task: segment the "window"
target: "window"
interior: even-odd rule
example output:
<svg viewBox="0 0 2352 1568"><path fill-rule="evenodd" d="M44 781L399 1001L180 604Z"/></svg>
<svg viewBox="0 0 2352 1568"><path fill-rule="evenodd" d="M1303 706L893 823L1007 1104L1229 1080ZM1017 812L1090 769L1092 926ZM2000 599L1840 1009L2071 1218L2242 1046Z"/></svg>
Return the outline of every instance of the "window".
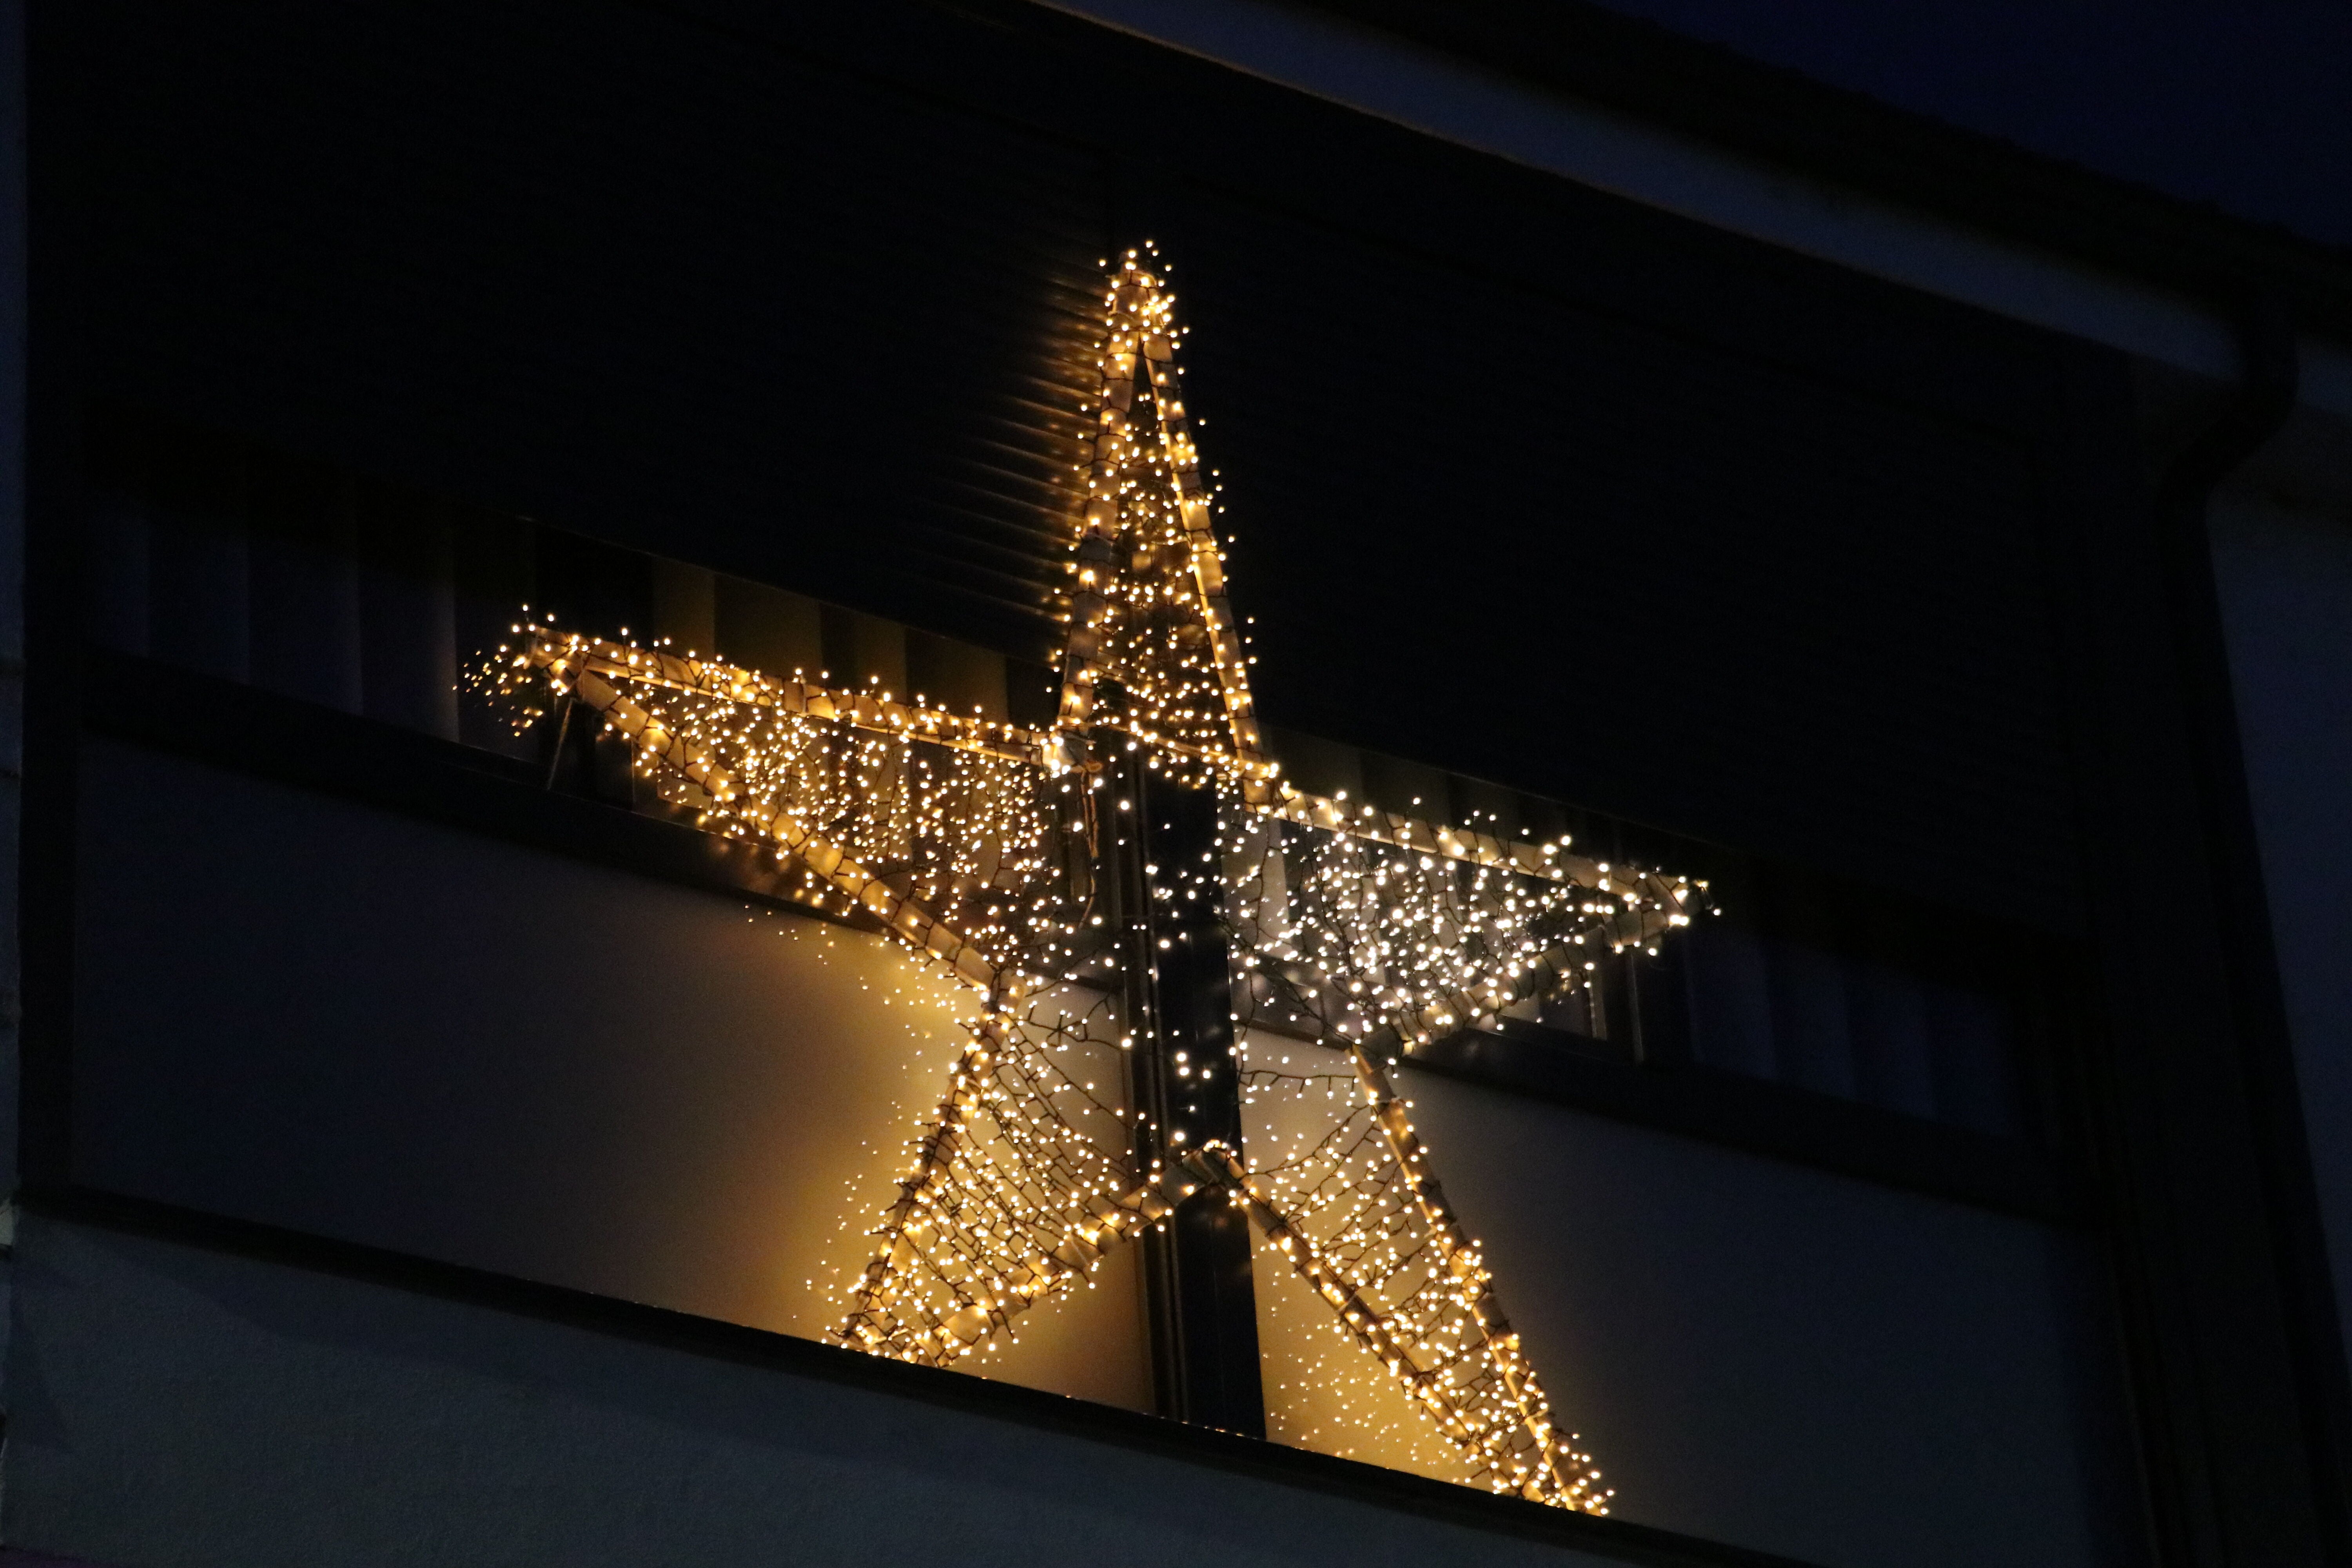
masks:
<svg viewBox="0 0 2352 1568"><path fill-rule="evenodd" d="M988 812L989 740L1049 730L1070 692L1054 669L785 590L392 489L219 436L124 413L108 426L89 619L108 685L232 710L279 756L306 743L297 708L238 705L227 680L407 727L436 763L658 824L664 846L608 837L592 856L739 896L738 914L634 905L611 883L564 872L557 916L530 863L463 874L432 835L235 786L225 774L127 751L106 753L94 802L147 821L115 850L200 836L132 796L209 804L225 824L289 813L311 854L346 859L339 840L414 839L361 879L410 880L386 900L409 922L436 921L434 877L488 883L458 893L469 940L495 952L518 935L481 927L483 900L513 899L516 922L583 921L598 1000L501 1026L543 1037L522 1056L551 1074L567 1028L612 1085L643 1096L674 1067L688 1089L673 1115L719 1096L744 1112L735 1139L572 1121L569 1152L457 1152L465 1181L393 1221L365 1202L303 1216L329 1230L815 1338L863 1337L871 1349L1492 1487L1512 1447L1477 1457L1379 1371L1383 1333L1331 1342L1349 1319L1295 1250L1318 1242L1302 1215L1329 1215L1316 1259L1364 1293L1426 1291L1432 1235L1403 1177L1418 1158L1409 1107L1472 1085L2027 1213L2062 1214L2069 1202L2028 1085L2049 986L1996 925L1395 757L1274 728L1260 742L1300 805L1246 828L1177 784L1184 760L1115 751L1041 798L1074 828L1100 816L1099 858L1082 870L1066 971L1026 1011L1026 1055L985 1065L993 1090L1044 1106L947 1128L938 1119L971 1001L885 939L891 917L805 858L709 840L710 786L649 752L680 670L630 688L626 661L684 654L804 692L862 692L876 708L783 795L898 890L954 900L975 920L1015 851L1001 832L959 847L903 813ZM1457 1018L1399 1037L1393 1014L1300 989L1301 900L1413 869L1415 836L1443 835L1455 871L1546 846L1602 873L1687 865L1698 877L1643 887L1646 921L1552 923L1580 969ZM940 1178L950 1209L1034 1174L986 1151L1062 1139L1045 1199L1083 1205L1098 1219L1054 1300L976 1320L939 1354L969 1279L917 1320L861 1287L909 1226L897 1193L910 1124L915 1152L956 1131L965 1164ZM598 1247L552 1239L554 1195L584 1155L645 1183ZM1486 906L1450 871L1435 904L1377 896L1327 919L1327 938L1361 940L1391 918L1444 921L1449 952ZM1230 1146L1254 1173L1209 1212L1126 1167L1137 1156L1182 1169L1187 1142ZM199 1191L100 1142L117 1180L222 1206L276 1204L287 1173L264 1161ZM1097 689L1115 723L1145 726L1150 701L1197 727L1213 687L1149 690L1150 671L1112 664ZM998 1279L1053 1251L998 1246L982 1223L954 1268ZM476 1139L511 1141L543 1093L512 1082ZM909 738L907 706L966 719L974 751ZM1207 971L1170 970L1145 931L1211 945ZM1344 1047L1388 1018L1375 1079L1360 1081ZM131 702L113 726L138 740L170 739L171 721ZM1322 976L1428 977L1322 954ZM441 1021L463 1056L488 1047L480 1021ZM1570 1437L1555 1460L1569 1501L1587 1463ZM304 1184L346 1192L365 1180L330 1161ZM1317 824L1360 813L1385 826L1353 840ZM1424 1343L1462 1344L1460 1320L1418 1322ZM1472 1187L1493 1188L1511 1162L1472 1157ZM1148 598L1164 581L1139 553L1127 589ZM1381 1095L1395 1094L1405 1142L1381 1136ZM164 1150L186 1135L151 1125L125 1142ZM1488 1197L1481 1229L1538 1197ZM1466 1357L1465 1381L1529 1375ZM152 1026L97 1006L100 1034ZM1221 882L1239 924L1202 918ZM576 677L584 658L608 680L593 703ZM722 1188L756 1200L714 1226ZM422 1086L397 1074L371 1093L416 1096ZM1507 1275L1468 1320L1502 1311ZM1257 957L1218 981L1237 940ZM1183 879L1158 863L1181 858L1213 868ZM1507 900L1546 886L1496 875ZM1370 1257L1401 1236L1402 1270ZM166 666L213 678L179 690ZM644 1031L633 1052L594 1037Z"/></svg>

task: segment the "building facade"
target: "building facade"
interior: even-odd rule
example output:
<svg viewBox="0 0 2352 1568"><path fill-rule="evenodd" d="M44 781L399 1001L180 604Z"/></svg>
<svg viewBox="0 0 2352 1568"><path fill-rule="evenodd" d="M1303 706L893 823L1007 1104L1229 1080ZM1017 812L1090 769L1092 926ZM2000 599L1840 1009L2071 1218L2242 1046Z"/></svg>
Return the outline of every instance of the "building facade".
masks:
<svg viewBox="0 0 2352 1568"><path fill-rule="evenodd" d="M111 0L11 9L11 615L21 602L16 1160L0 1531L9 1551L96 1563L1004 1562L2263 1564L2351 1563L2351 965L2352 265L2309 191L2049 143L1804 56L1592 7L920 3L799 14L712 1L191 8Z"/></svg>

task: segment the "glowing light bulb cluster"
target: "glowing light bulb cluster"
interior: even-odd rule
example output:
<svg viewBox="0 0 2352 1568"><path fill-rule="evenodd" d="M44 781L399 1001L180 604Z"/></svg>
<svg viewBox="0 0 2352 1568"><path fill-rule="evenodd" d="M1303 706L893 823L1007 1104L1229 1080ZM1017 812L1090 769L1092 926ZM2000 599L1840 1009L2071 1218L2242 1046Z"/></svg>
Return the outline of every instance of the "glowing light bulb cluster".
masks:
<svg viewBox="0 0 2352 1568"><path fill-rule="evenodd" d="M1234 801L1228 802L1220 839L1233 922L1259 977L1286 1007L1286 1020L1328 1037L1407 1051L1465 1026L1490 1026L1502 1010L1528 998L1559 996L1582 986L1603 953L1647 946L1700 906L1704 890L1687 880L1586 863L1550 845L1533 855L1554 877L1518 871L1512 858L1483 861L1295 823Z"/></svg>
<svg viewBox="0 0 2352 1568"><path fill-rule="evenodd" d="M1094 438L1082 527L1070 561L1059 723L1067 731L1110 724L1150 747L1158 764L1192 779L1238 774L1270 783L1247 683L1245 657L1226 595L1223 552L1212 526L1211 496L1181 392L1175 301L1146 250L1127 253L1107 282Z"/></svg>
<svg viewBox="0 0 2352 1568"><path fill-rule="evenodd" d="M507 702L521 724L583 709L604 731L629 741L636 770L705 829L764 846L802 876L803 901L833 912L860 911L986 994L1015 995L1055 963L1075 927L1068 879L1049 875L1049 861L1066 858L1060 823L1077 787L1044 737L1017 728L896 701L886 693L840 690L527 621L468 678L475 690Z"/></svg>
<svg viewBox="0 0 2352 1568"><path fill-rule="evenodd" d="M1078 1286L1108 1249L1166 1215L1172 1205L1156 1181L1136 1179L1129 1114L1117 1095L1096 1088L1121 1081L1115 1025L1105 998L1079 1014L1041 1004L1017 1018L1001 1015L973 1021L973 1039L954 1069L947 1096L901 1181L900 1195L877 1231L883 1244L858 1281L840 1335L847 1343L871 1353L937 1366L950 1365L999 1333L1017 1338L1016 1314Z"/></svg>
<svg viewBox="0 0 2352 1568"><path fill-rule="evenodd" d="M1537 845L1298 791L1264 754L1198 453L1180 390L1174 300L1149 247L1124 256L1108 277L1087 502L1073 544L1058 720L1050 733L953 714L876 690L847 690L527 620L470 678L523 724L581 717L624 739L662 800L710 831L765 847L799 879L803 902L873 924L957 978L977 999L946 1095L919 1138L837 1331L844 1342L876 1354L942 1367L1016 1331L1020 1314L1082 1285L1102 1257L1205 1185L1242 1209L1419 1415L1454 1447L1474 1483L1559 1507L1606 1511L1597 1469L1559 1428L1476 1243L1457 1223L1389 1076L1389 1059L1528 1000L1583 986L1601 952L1654 946L1704 902L1699 884L1580 857L1566 839ZM1196 866L1146 867L1152 899L1219 910L1237 972L1283 1000L1289 1025L1345 1055L1343 1106L1314 1145L1258 1163L1223 1142L1185 1149L1124 1102L1125 1055L1134 1044L1113 995L1120 965L1097 903L1114 836L1106 788L1113 759L1127 755L1219 795L1217 846ZM1338 1094L1336 1078L1248 1065L1241 1080L1247 1097Z"/></svg>
<svg viewBox="0 0 2352 1568"><path fill-rule="evenodd" d="M1234 1196L1357 1342L1468 1459L1474 1482L1552 1505L1601 1511L1609 1496L1591 1460L1558 1430L1532 1367L1504 1314L1478 1245L1461 1230L1402 1105L1378 1060L1359 1048L1349 1050L1355 1101L1315 1147L1254 1170L1223 1149L1188 1158L1188 1169L1216 1170ZM1245 1091L1253 1096L1312 1089L1313 1079L1261 1068L1244 1070Z"/></svg>

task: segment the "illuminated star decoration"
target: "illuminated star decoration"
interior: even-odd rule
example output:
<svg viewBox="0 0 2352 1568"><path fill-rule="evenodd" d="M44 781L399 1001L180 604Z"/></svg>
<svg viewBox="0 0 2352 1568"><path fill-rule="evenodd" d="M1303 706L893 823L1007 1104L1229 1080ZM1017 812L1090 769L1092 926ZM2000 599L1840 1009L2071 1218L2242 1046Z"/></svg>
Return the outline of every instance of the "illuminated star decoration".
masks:
<svg viewBox="0 0 2352 1568"><path fill-rule="evenodd" d="M1291 786L1264 752L1199 456L1177 383L1174 301L1149 249L1125 255L1107 280L1087 506L1073 545L1056 723L1047 731L955 714L878 689L849 690L527 621L476 679L529 722L559 707L590 713L633 744L638 771L707 830L770 847L807 905L866 919L961 983L973 1002L945 1097L915 1144L837 1336L874 1354L942 1367L1011 1333L1021 1313L1084 1286L1099 1259L1205 1186L1242 1209L1404 1396L1462 1453L1475 1483L1559 1507L1606 1512L1598 1470L1557 1425L1475 1241L1454 1217L1389 1074L1394 1055L1588 983L1598 953L1654 945L1702 903L1698 884L1572 854L1567 838L1536 845L1314 795ZM1307 1097L1344 1079L1346 1110L1313 1147L1264 1163L1222 1142L1165 1147L1119 1089L1132 1037L1102 979L1118 966L1100 914L1114 752L1218 795L1217 853L1192 868L1148 867L1155 900L1214 900L1239 973L1344 1060L1340 1074L1291 1074L1236 1060L1246 1097Z"/></svg>

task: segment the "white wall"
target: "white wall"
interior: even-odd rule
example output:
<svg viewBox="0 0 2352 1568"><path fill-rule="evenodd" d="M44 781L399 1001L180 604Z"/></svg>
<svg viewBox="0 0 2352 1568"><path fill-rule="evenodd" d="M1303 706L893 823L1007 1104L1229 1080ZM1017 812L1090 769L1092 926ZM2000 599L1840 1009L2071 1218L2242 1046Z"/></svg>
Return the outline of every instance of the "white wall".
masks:
<svg viewBox="0 0 2352 1568"><path fill-rule="evenodd" d="M814 1339L841 1321L840 1277L854 1279L870 1254L864 1234L896 1194L906 1143L939 1102L962 1041L954 991L881 938L473 835L136 747L97 742L85 754L77 965L76 1172L87 1184ZM1114 1253L1095 1288L1022 1320L1020 1342L963 1364L971 1370L1129 1408L1150 1408L1151 1392L1136 1258Z"/></svg>
<svg viewBox="0 0 2352 1568"><path fill-rule="evenodd" d="M894 949L855 933L128 745L97 742L85 760L76 1165L92 1184L814 1338L836 1309L804 1287L818 1260L863 1261L857 1234L888 1194L898 1142L930 1107L957 1040L940 998ZM1414 1073L1406 1083L1454 1200L1496 1258L1510 1309L1562 1411L1619 1485L1621 1517L1847 1568L1919 1568L2002 1560L2097 1563L2116 1503L2090 1310L2074 1243L2046 1228L1742 1155ZM179 1335L177 1288L133 1282L138 1268L248 1276L252 1267L50 1230L26 1248L58 1290L59 1244L83 1248L102 1284L26 1306L38 1396L89 1440L21 1460L10 1497L84 1525L115 1509L109 1475L184 1464L184 1422L268 1422L265 1395L214 1410L243 1373L196 1377L187 1415L129 1416L136 1368L104 1364L81 1334ZM1134 1408L1150 1400L1131 1257L1094 1291L1035 1322L994 1375ZM1327 1395L1346 1375L1339 1348L1268 1279L1270 1384L1307 1376ZM265 1375L289 1379L282 1443L316 1443L305 1401L361 1370L304 1354ZM533 1488L589 1491L602 1461L560 1446L537 1459ZM206 1329L262 1367L295 1352L226 1321ZM67 1532L27 1541L158 1562L195 1561ZM1308 1444L1439 1473L1382 1443ZM69 1380L51 1376L39 1335L71 1341ZM451 1415L439 1430L459 1454L487 1440ZM147 1529L191 1501L176 1495L141 1500ZM373 1297L354 1297L345 1331L366 1342ZM1375 1376L1355 1390L1377 1420L1392 1394Z"/></svg>
<svg viewBox="0 0 2352 1568"><path fill-rule="evenodd" d="M773 1372L321 1274L37 1219L21 1242L28 1266L13 1360L7 1484L0 1531L12 1544L137 1568L749 1568L793 1563L1035 1568L1040 1564L1216 1564L1220 1568L1596 1568L1602 1559L1258 1479L793 1373Z"/></svg>
<svg viewBox="0 0 2352 1568"><path fill-rule="evenodd" d="M2242 743L2317 1187L2339 1310L2352 1313L2352 518L2245 493L2223 492L2212 510L2213 552L2241 725Z"/></svg>
<svg viewBox="0 0 2352 1568"><path fill-rule="evenodd" d="M1842 1568L1972 1568L1985 1563L2088 1564L2131 1561L2134 1513L2122 1394L2088 1239L2046 1226L1654 1132L1408 1068L1399 1081L1448 1197L1495 1270L1503 1308L1521 1334L1562 1426L1580 1433L1617 1494L1618 1517ZM1261 1308L1278 1431L1316 1430L1304 1445L1444 1474L1443 1450L1376 1398L1382 1378L1312 1322L1312 1300L1277 1279ZM1260 1098L1247 1134L1272 1150L1324 1123L1318 1102ZM1290 1054L1289 1072L1328 1052L1256 1036L1251 1056Z"/></svg>

